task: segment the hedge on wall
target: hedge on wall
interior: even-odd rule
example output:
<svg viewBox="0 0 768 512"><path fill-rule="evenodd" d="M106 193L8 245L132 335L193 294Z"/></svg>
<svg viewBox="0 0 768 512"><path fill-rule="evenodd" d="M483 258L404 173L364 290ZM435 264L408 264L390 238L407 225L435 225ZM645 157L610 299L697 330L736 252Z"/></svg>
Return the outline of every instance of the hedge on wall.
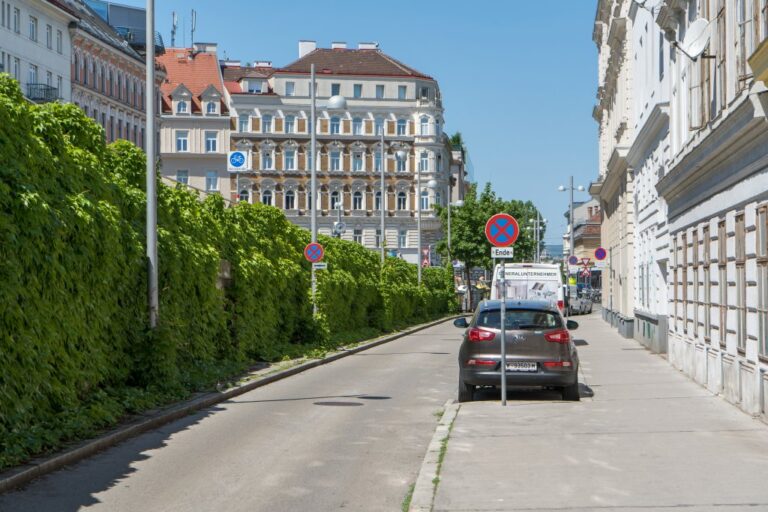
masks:
<svg viewBox="0 0 768 512"><path fill-rule="evenodd" d="M201 200L188 190L158 185L158 239L160 323L156 330L148 330L145 249L145 160L143 152L125 141L104 146L102 130L73 105L29 105L23 98L15 81L0 73L0 395L0 469L114 423L123 416L196 391L237 373L253 362L298 357L313 350L333 348L331 340L341 334L365 329L390 330L444 314L453 307L452 273L444 269L424 269L424 287L417 287L415 266L389 257L382 269L378 255L352 242L323 238L329 270L318 272L318 316L312 314L309 265L301 254L310 234L287 221L280 211L269 206L242 204L229 208L218 195ZM222 287L220 269L228 263L232 279Z"/></svg>

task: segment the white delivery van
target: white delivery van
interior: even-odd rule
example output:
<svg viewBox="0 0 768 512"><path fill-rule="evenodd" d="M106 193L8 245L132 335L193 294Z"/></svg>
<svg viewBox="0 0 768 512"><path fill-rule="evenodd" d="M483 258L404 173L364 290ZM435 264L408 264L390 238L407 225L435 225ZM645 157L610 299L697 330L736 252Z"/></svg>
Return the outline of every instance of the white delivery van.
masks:
<svg viewBox="0 0 768 512"><path fill-rule="evenodd" d="M519 263L506 263L503 270L501 264L495 266L493 275L490 299L500 299L500 281L503 271L506 281L506 298L517 299L544 300L552 302L562 311L564 310L564 290L560 266L555 264Z"/></svg>

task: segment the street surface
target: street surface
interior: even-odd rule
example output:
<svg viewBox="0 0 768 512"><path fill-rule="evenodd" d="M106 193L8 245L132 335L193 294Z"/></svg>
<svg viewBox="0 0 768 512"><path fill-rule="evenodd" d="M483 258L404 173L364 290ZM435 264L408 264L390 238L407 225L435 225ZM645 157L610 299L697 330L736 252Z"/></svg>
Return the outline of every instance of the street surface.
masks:
<svg viewBox="0 0 768 512"><path fill-rule="evenodd" d="M461 331L448 322L275 383L126 442L81 463L38 480L21 491L0 496L0 512L68 512L80 510L114 512L199 512L320 511L345 509L352 511L397 511L415 479L437 422L435 414L456 391L456 357Z"/></svg>
<svg viewBox="0 0 768 512"><path fill-rule="evenodd" d="M595 314L575 317L581 327L573 333L578 341L583 374L582 401L577 403L562 402L553 392L509 393L507 408L499 406L499 392L485 392L479 402L462 404L453 426L434 503L434 511L489 511L512 510L560 511L715 511L768 510L768 426L708 392L672 367L662 358L645 351L636 341L623 339Z"/></svg>

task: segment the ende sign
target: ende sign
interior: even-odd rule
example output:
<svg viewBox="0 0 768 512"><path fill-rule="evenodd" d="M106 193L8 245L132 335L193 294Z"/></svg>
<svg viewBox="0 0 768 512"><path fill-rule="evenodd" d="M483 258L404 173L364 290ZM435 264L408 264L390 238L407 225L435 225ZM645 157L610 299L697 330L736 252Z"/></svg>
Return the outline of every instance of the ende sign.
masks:
<svg viewBox="0 0 768 512"><path fill-rule="evenodd" d="M491 258L497 259L502 258L500 259L509 258L513 258L514 254L514 247L491 247Z"/></svg>

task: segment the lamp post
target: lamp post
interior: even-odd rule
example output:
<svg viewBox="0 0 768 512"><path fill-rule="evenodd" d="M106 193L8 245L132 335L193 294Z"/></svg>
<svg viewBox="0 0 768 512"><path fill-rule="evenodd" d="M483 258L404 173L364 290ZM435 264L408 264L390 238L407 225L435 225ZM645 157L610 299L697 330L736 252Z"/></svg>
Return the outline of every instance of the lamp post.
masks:
<svg viewBox="0 0 768 512"><path fill-rule="evenodd" d="M541 229L547 221L546 219L542 219L539 212L537 210L537 215L535 219L529 219L529 223L533 225L525 227L528 230L534 230L535 241L536 245L535 254L535 262L540 264L541 254L540 250L541 242Z"/></svg>
<svg viewBox="0 0 768 512"><path fill-rule="evenodd" d="M155 26L155 5L154 0L147 0L146 23L146 90L145 94L146 100L147 131L146 146L146 249L148 264L148 291L149 325L151 329L156 328L159 314L158 279L157 230L157 221L156 172L155 168L156 154L155 113L156 109L155 80L155 44L154 40Z"/></svg>
<svg viewBox="0 0 768 512"><path fill-rule="evenodd" d="M573 181L573 176L570 176L569 186L567 187L562 185L558 187L558 190L562 192L567 190L570 194L569 201L569 219L570 229L569 252L569 256L574 256L574 231L575 225L573 215L573 193L575 189L581 192L585 191L585 187L580 185L574 188Z"/></svg>

